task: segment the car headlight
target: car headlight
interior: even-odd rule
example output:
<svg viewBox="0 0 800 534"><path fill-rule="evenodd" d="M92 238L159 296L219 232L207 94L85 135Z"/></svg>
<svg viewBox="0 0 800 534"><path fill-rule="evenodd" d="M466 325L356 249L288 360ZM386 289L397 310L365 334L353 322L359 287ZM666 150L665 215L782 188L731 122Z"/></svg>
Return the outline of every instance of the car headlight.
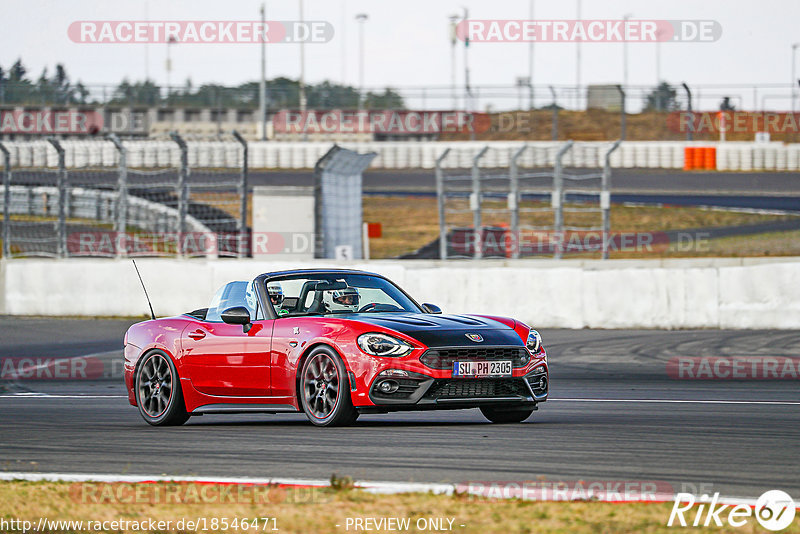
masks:
<svg viewBox="0 0 800 534"><path fill-rule="evenodd" d="M527 348L531 354L535 354L539 353L542 347L542 341L541 336L536 330L530 329L526 343Z"/></svg>
<svg viewBox="0 0 800 534"><path fill-rule="evenodd" d="M357 337L357 342L362 351L368 354L376 356L395 357L401 357L411 352L413 347L406 342L386 334L378 333L367 333Z"/></svg>

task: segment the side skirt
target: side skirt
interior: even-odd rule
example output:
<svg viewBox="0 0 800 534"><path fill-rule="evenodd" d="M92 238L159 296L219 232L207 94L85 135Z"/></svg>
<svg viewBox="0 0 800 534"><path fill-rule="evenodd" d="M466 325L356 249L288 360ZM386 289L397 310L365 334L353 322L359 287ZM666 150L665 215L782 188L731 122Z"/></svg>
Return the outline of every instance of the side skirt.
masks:
<svg viewBox="0 0 800 534"><path fill-rule="evenodd" d="M215 404L208 404L195 408L190 415L217 414L254 413L268 413L272 414L279 413L300 413L293 405L277 404L255 404L233 403L219 403Z"/></svg>

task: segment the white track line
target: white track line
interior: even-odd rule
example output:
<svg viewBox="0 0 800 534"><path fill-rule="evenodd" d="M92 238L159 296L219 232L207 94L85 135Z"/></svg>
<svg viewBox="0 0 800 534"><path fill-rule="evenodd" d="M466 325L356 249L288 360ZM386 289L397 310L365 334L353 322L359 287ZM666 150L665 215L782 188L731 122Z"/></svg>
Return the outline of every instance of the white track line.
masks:
<svg viewBox="0 0 800 534"><path fill-rule="evenodd" d="M315 487L325 488L330 486L330 481L317 479L229 477L180 477L132 475L50 473L11 472L0 472L0 481L42 481L118 483L185 482L215 483L220 484L255 484L260 485L277 484L286 486ZM481 491L470 490L470 484L428 483L416 483L381 481L358 481L353 484L357 488L373 494L430 493L441 495L450 495L465 489L469 493L478 496L484 496ZM756 504L757 498L721 497L717 500L720 504L735 505L742 504L752 507ZM656 499L620 499L616 496L611 502L671 502L675 496L659 494ZM553 501L586 500L583 496L577 495L573 498L553 500ZM517 496L507 497L500 496L491 498L517 498Z"/></svg>

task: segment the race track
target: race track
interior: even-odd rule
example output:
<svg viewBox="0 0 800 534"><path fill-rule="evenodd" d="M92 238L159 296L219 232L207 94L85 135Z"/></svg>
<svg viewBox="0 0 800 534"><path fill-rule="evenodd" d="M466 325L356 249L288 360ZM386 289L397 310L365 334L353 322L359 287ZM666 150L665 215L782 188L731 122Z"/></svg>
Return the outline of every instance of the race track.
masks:
<svg viewBox="0 0 800 534"><path fill-rule="evenodd" d="M677 491L718 491L727 496L754 497L771 488L800 496L796 465L800 447L800 397L797 380L721 381L673 380L666 375L666 363L672 356L800 355L800 331L642 331L542 330L551 361L551 399L524 424L491 425L475 410L362 416L354 427L323 429L310 426L302 415L200 416L177 428L150 428L128 404L117 381L24 381L7 385L0 397L0 457L5 471L127 474L328 478L333 473L366 480L437 482L551 480L612 480L668 482ZM69 356L119 349L122 332L131 321L60 320L0 317L0 356ZM24 392L46 393L35 397Z"/></svg>

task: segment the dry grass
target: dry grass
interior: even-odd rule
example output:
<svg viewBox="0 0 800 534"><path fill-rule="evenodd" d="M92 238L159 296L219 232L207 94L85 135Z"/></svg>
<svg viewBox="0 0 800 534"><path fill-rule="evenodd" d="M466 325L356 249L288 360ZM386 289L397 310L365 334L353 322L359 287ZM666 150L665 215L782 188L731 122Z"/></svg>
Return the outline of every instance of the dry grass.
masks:
<svg viewBox="0 0 800 534"><path fill-rule="evenodd" d="M784 232L718 239L711 241L707 255L712 256L745 257L762 256L800 256L800 231Z"/></svg>
<svg viewBox="0 0 800 534"><path fill-rule="evenodd" d="M364 220L368 222L380 222L383 228L383 236L370 241L371 258L388 258L410 253L431 242L439 236L437 202L433 197L409 197L365 196L363 202ZM611 232L661 232L684 229L742 225L782 220L789 216L755 214L687 207L674 207L624 206L614 205L611 210ZM713 255L734 256L738 255L757 256L763 255L758 246L738 248L738 240L743 239L757 244L758 237L731 238L723 247L710 248L715 252L710 255L703 251L656 250L646 253L647 257ZM599 226L601 221L600 213L565 213L565 224L573 226ZM537 212L520 214L520 224L539 227L552 225L552 212ZM484 213L483 225L509 225L509 216L508 212ZM453 226L472 226L472 214L466 212L448 215L448 225ZM794 248L790 246L770 247L775 255L792 254L778 251L800 250L800 244ZM467 199L459 201L455 199L448 204L449 208L467 210ZM547 208L547 203L526 201L520 204L522 208ZM485 201L483 207L490 209L503 209L506 203L498 201ZM642 255L637 253L618 253L617 257L636 257ZM797 236L785 240L789 244ZM585 254L581 257L592 257Z"/></svg>
<svg viewBox="0 0 800 534"><path fill-rule="evenodd" d="M411 532L418 532L414 525L418 518L452 518L454 532L471 533L661 533L674 532L677 527L666 527L672 503L615 504L591 502L539 502L512 500L487 500L462 495L444 496L413 494L379 496L352 490L324 490L272 488L257 498L239 497L235 487L232 493L234 504L194 500L189 503L154 503L148 498L123 502L113 497L119 490L103 490L107 485L85 485L58 483L0 482L1 518L37 521L41 516L50 519L97 521L121 519L134 520L172 520L205 518L209 530L214 517L232 519L275 517L278 530L286 533L346 532L347 518L411 518ZM692 528L692 532L734 532L747 534L761 531L753 518L744 528ZM202 495L203 486L182 485L181 495ZM800 533L800 524L796 521L784 533ZM164 489L175 484L158 484ZM111 495L111 499L100 499L104 495ZM245 531L230 528L228 532Z"/></svg>

